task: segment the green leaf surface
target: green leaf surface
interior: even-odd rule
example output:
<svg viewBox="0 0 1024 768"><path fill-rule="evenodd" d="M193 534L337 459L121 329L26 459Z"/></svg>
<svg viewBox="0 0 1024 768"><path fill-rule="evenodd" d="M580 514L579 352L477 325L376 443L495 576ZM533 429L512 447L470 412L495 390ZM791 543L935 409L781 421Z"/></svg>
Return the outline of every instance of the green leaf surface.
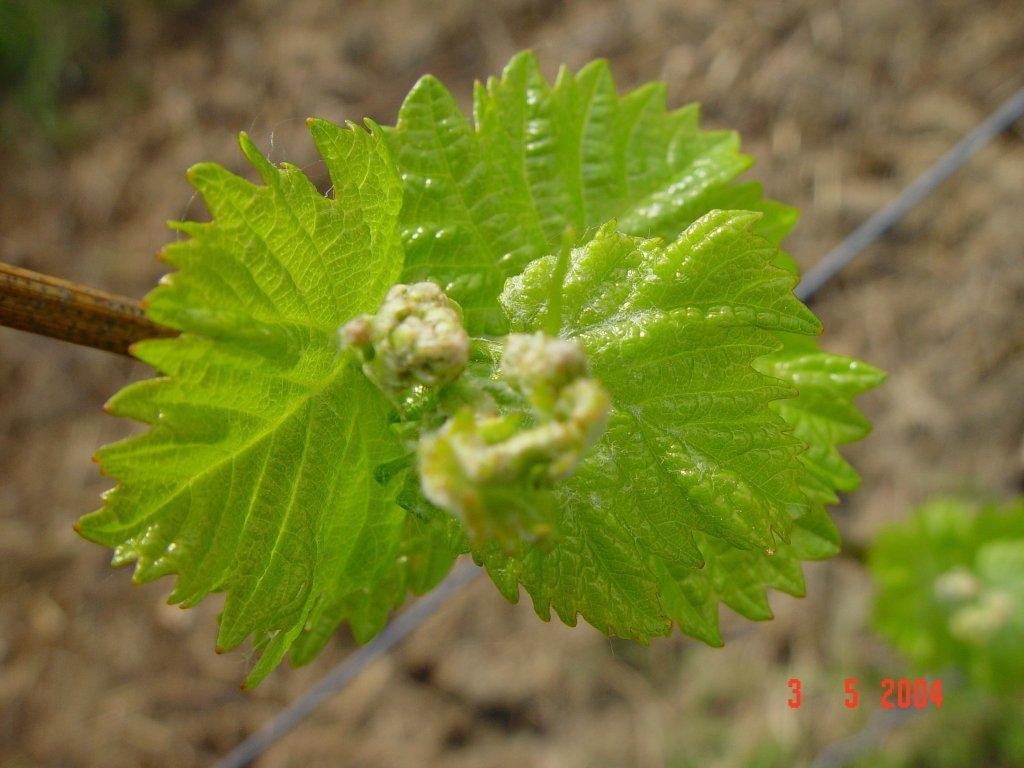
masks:
<svg viewBox="0 0 1024 768"><path fill-rule="evenodd" d="M908 520L881 531L869 551L869 565L876 584L875 627L923 671L941 672L955 666L981 688L1009 691L1024 685L1024 655L1020 652L1024 639L1024 501L1018 499L1004 503L982 502L958 498L939 498L928 502L913 512Z"/></svg>
<svg viewBox="0 0 1024 768"><path fill-rule="evenodd" d="M602 630L641 639L667 632L672 617L690 634L718 643L717 600L754 619L771 616L763 590L770 585L799 595L804 589L799 564L788 544L794 521L810 511L799 485L802 446L771 404L796 394L788 385L755 370L752 362L780 346L774 331L818 333L819 322L792 294L794 275L773 265L776 247L750 230L760 214L716 210L702 217L671 244L621 235L610 222L586 246L573 250L563 274L554 255L538 259L507 283L502 299L514 331L536 330L551 312L550 296L560 296L558 333L583 344L594 375L610 393L613 405L607 433L560 492L565 524L554 544L513 558L493 547L478 554L514 597L513 578L526 587L542 617L553 607L563 620L574 624L577 613Z"/></svg>
<svg viewBox="0 0 1024 768"><path fill-rule="evenodd" d="M799 391L799 397L775 404L776 411L792 426L794 434L809 447L801 458L808 471L801 484L808 498L822 505L836 502L835 491L853 491L860 481L855 471L840 455L837 446L863 439L870 431L870 423L853 404L853 398L882 383L886 375L878 369L854 359L825 352L812 340L787 334L782 339L783 347L756 362L758 370L789 383Z"/></svg>
<svg viewBox="0 0 1024 768"><path fill-rule="evenodd" d="M544 79L534 56L526 51L513 58L500 79L492 78L475 89L473 124L461 113L454 98L438 80L428 76L419 81L402 106L397 126L386 132L406 188L401 224L406 250L404 279L433 279L466 308L471 333L504 333L509 323L494 303L505 282L531 261L557 251L565 231L574 231L584 243L610 218L624 234L674 240L697 219L715 208L762 212L752 228L777 246L796 222L796 209L763 198L760 184L735 181L753 162L739 151L739 139L733 131L701 131L697 104L668 111L663 83L650 83L620 97L605 61L592 62L575 75L562 67L553 86ZM856 395L880 383L885 375L864 363L820 350L816 341L779 329L775 332L783 345L758 363L759 370L798 386L799 397L775 406L805 444L803 490L819 505L836 502L835 492L854 489L858 476L836 451L838 444L863 438L870 427L851 402ZM773 261L796 274L795 263L779 250ZM828 538L839 542L834 527ZM819 514L815 527L826 526Z"/></svg>
<svg viewBox="0 0 1024 768"><path fill-rule="evenodd" d="M700 131L696 104L671 112L665 108L665 85L653 82L620 98L606 62L596 61L574 75L563 67L553 87L546 82L532 53L516 55L501 77L476 87L473 124L461 113L454 98L438 80L428 75L418 82L401 107L397 126L387 134L403 178L406 200L401 219L406 250L405 279L435 279L465 310L471 334L502 334L508 327L496 301L506 279L518 273L530 261L554 252L568 226L587 239L606 221L616 217L621 232L674 239L688 225L714 207L772 211L766 230L782 235L796 218L792 208L762 201L758 184L726 185L751 165L751 159L739 152L739 139L733 131Z"/></svg>
<svg viewBox="0 0 1024 768"><path fill-rule="evenodd" d="M553 86L545 80L532 53L515 56L501 76L476 87L472 122L461 113L454 98L436 78L423 77L404 102L396 128L386 132L406 188L401 224L406 249L405 278L436 280L466 308L471 333L502 333L510 327L538 327L538 319L495 313L493 297L530 262L556 252L565 231L576 232L578 243L587 243L608 219L623 233L673 241L698 219L714 209L752 210L763 215L746 225L777 247L796 221L796 210L764 198L759 183L735 181L751 164L734 132L700 130L697 104L668 111L663 83L651 83L619 96L606 62L596 61L575 74L562 67ZM767 585L800 595L804 587L795 560L829 558L839 550L839 534L824 508L842 491L854 489L858 477L838 453L837 445L864 437L869 425L852 404L854 396L880 383L884 374L858 361L822 351L816 341L780 324L763 328L781 344L765 342L754 368L797 389L798 397L775 400L771 405L805 447L798 458L805 471L795 473L806 507L792 522L789 543L777 543L776 558L769 563L759 550L741 550L739 563L717 557L736 580L688 573L689 593L697 607L684 606L679 592L670 601L685 631L709 639L717 636L708 622L684 621L684 615L710 617L708 602L718 598L753 619L770 615L762 592ZM697 546L705 560L715 559L717 548L661 520L663 538L641 515L628 533L656 551L671 550L678 561L692 560ZM630 570L625 595L642 607L667 599L663 578L660 586ZM607 468L592 472L589 481L611 495L624 486L602 480L619 475ZM742 523L721 511L717 535L728 537ZM611 312L621 296L611 290L591 313ZM775 249L772 262L795 276L795 262L784 253ZM630 483L630 493L617 493L618 503L633 506L644 489ZM655 331L660 337L691 341L681 332L664 323ZM762 522L756 541L767 546L771 523ZM660 501L664 510L676 509L679 501L669 494ZM512 576L504 581L503 592L513 598ZM634 556L621 548L613 553L616 560ZM777 275L780 284L793 285L793 278ZM768 520L781 520L777 504ZM538 301L548 288L536 286ZM624 428L613 419L611 431ZM706 361L718 364L711 350Z"/></svg>
<svg viewBox="0 0 1024 768"><path fill-rule="evenodd" d="M264 180L257 186L213 164L196 165L188 175L214 217L211 223L175 223L189 238L166 247L164 259L178 269L146 298L152 319L182 331L178 338L140 343L134 353L164 376L132 385L110 400L110 411L153 425L144 435L105 447L97 456L105 472L120 480L101 510L83 518L79 529L87 538L117 548L116 561L136 563L135 580L146 582L168 573L179 577L170 601L192 606L213 590L227 593L218 639L219 649L233 648L251 634L264 638L262 657L247 681L252 685L269 672L308 625L298 656L302 660L346 617L361 637L373 635L405 592L408 557L400 561L406 515L372 476L374 469L402 452L387 426L389 404L358 368L351 352L339 353L337 328L356 314L374 309L401 269L402 253L396 225L402 189L379 134L313 121L310 130L331 175L334 197L324 197L296 167L270 165L244 135L241 148ZM440 577L436 572L416 585L424 590Z"/></svg>

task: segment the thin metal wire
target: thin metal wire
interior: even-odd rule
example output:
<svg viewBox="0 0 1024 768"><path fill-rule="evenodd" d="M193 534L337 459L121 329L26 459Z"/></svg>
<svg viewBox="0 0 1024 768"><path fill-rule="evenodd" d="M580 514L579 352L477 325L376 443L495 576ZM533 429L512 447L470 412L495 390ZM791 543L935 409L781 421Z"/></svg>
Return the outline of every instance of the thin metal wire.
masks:
<svg viewBox="0 0 1024 768"><path fill-rule="evenodd" d="M809 299L865 248L885 233L956 171L982 147L1010 126L1024 114L1024 88L1021 88L914 181L896 198L865 221L805 274L795 291L796 295L803 300Z"/></svg>
<svg viewBox="0 0 1024 768"><path fill-rule="evenodd" d="M246 768L274 743L296 727L325 701L344 688L368 665L388 652L439 610L448 600L484 571L467 561L459 564L435 590L420 598L394 618L373 640L352 653L336 666L311 688L276 716L263 728L247 738L216 764L215 768Z"/></svg>
<svg viewBox="0 0 1024 768"><path fill-rule="evenodd" d="M911 709L878 709L872 712L867 722L861 730L848 738L837 741L827 746L811 764L810 768L843 768L853 763L856 759L869 755L888 734L907 721L925 713L925 710Z"/></svg>
<svg viewBox="0 0 1024 768"><path fill-rule="evenodd" d="M845 768L860 758L867 756L875 750L888 734L907 721L919 715L927 714L928 709L902 709L898 708L886 709L880 708L874 711L862 729L846 739L834 742L826 747L811 764L809 768ZM938 675L926 677L930 685L936 679L941 680L943 687L946 691L959 688L963 683L962 677L956 669L949 669Z"/></svg>
<svg viewBox="0 0 1024 768"><path fill-rule="evenodd" d="M481 575L484 571L469 563L462 563L432 592L419 599L399 615L374 639L351 654L263 728L245 739L213 768L246 768L276 741L295 728L322 703L340 691L371 663L392 649L428 619L465 586ZM867 220L807 272L795 291L800 300L807 301L868 245L881 236L926 197L983 146L1024 114L1024 87L998 108L890 203ZM884 732L889 729L873 726L870 733Z"/></svg>

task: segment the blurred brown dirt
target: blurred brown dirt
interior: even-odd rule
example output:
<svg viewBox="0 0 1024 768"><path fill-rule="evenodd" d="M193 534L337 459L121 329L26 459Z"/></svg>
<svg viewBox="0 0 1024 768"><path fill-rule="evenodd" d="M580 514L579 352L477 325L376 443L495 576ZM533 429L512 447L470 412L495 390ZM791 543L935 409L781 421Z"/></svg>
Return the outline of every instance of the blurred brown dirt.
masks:
<svg viewBox="0 0 1024 768"><path fill-rule="evenodd" d="M0 259L118 292L141 296L162 273L153 255L168 238L165 219L203 215L183 177L190 163L212 159L247 174L233 136L245 128L274 159L300 164L321 185L327 181L303 126L306 115L391 122L402 97L420 73L433 72L467 105L474 78L496 73L515 49L533 47L548 72L606 55L622 87L665 78L673 104L702 101L706 126L738 128L771 194L804 210L788 247L806 267L900 189L1024 81L1024 6L1017 0L852 0L840 3L670 0L371 2L237 0L167 24L141 6L128 21L124 51L104 68L103 86L69 104L70 115L95 127L93 139L59 156L34 145L1 148ZM809 596L802 601L774 595L777 618L716 651L677 637L643 648L537 620L527 604L510 606L485 582L476 583L416 635L269 752L261 766L800 766L823 745L856 729L868 713L844 711L829 685L869 667L900 672L899 661L865 628L870 586L855 564L839 561L809 566ZM108 485L88 459L98 446L133 429L99 410L106 398L143 369L113 356L0 329L0 766L205 766L253 731L350 650L343 634L308 669L278 671L253 694L237 690L248 659L214 654L215 600L187 613L163 604L169 584L133 587L128 572L108 569L108 553L75 537L70 525ZM858 543L932 493L975 487L1007 494L1022 485L1021 436L1024 431L1024 145L1020 125L993 144L823 292L817 300L829 348L861 357L890 371L891 381L861 402L877 425L873 437L847 452L864 475L864 486L836 514L848 538ZM787 678L802 677L815 705L794 713L785 706Z"/></svg>

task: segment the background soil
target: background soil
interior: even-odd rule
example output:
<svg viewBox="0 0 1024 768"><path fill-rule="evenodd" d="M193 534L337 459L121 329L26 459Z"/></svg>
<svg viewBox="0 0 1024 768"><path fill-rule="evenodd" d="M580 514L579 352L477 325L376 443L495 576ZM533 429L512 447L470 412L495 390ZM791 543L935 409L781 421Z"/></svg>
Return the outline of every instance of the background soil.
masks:
<svg viewBox="0 0 1024 768"><path fill-rule="evenodd" d="M183 177L186 167L210 159L247 174L233 137L245 128L275 161L290 160L327 185L302 121L307 115L392 122L403 94L424 71L440 75L467 106L474 78L497 73L514 50L533 47L548 73L606 55L622 87L665 78L673 104L702 101L706 126L738 128L770 193L805 212L788 246L805 267L898 191L1024 81L1024 5L1018 0L851 0L847 2L670 0L371 2L240 0L169 15L131 5L118 54L101 63L94 83L65 107L70 119L91 127L91 138L58 153L25 136L0 149L0 259L130 295L142 295L162 273L153 255L168 238L165 219L203 215ZM866 630L870 583L856 564L841 560L809 566L809 595L804 601L773 594L777 617L716 651L678 637L639 647L536 619L528 604L508 606L485 580L472 585L400 649L368 672L267 754L260 766L788 766L805 764L822 746L859 728L874 707L848 711L839 704L842 677L901 673L901 662ZM248 662L243 654L214 655L216 600L186 613L163 604L168 582L134 588L128 571L110 571L106 552L77 538L70 527L108 485L88 459L97 447L133 429L99 410L106 397L145 370L126 360L0 328L0 766L188 766L208 764L258 727L351 649L342 633L308 669L280 669L253 694L237 690ZM1024 420L1024 144L1018 123L817 297L829 348L861 357L892 372L888 384L861 402L877 426L873 437L848 451L865 483L835 514L855 544L933 492L976 487L1005 494L1021 487ZM790 677L802 678L811 704L795 712L784 706Z"/></svg>

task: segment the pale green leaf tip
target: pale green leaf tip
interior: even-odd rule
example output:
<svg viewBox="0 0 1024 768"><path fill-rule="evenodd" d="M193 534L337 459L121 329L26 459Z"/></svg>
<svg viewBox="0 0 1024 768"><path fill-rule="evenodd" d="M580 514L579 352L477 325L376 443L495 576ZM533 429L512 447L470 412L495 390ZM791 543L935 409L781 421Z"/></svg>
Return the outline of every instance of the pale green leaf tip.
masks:
<svg viewBox="0 0 1024 768"><path fill-rule="evenodd" d="M576 77L570 68L565 64L560 64L556 75L554 88L557 90L564 88L570 83L575 83Z"/></svg>
<svg viewBox="0 0 1024 768"><path fill-rule="evenodd" d="M608 238L613 238L617 237L626 240L631 237L618 231L618 224L617 220L613 218L599 226L593 238L594 240ZM578 233L577 237L581 238L585 237L585 233ZM571 230L566 229L567 234L571 234ZM658 238L651 238L651 240L658 240Z"/></svg>
<svg viewBox="0 0 1024 768"><path fill-rule="evenodd" d="M240 148L244 155L256 169L264 181L268 185L274 184L278 176L278 170L260 151L245 131L239 133L238 140Z"/></svg>
<svg viewBox="0 0 1024 768"><path fill-rule="evenodd" d="M878 386L885 382L889 377L889 373L882 369L859 360L855 361L858 373L867 380L865 389L870 389Z"/></svg>
<svg viewBox="0 0 1024 768"><path fill-rule="evenodd" d="M779 215L784 217L787 225L787 234L800 219L802 214L798 207L775 201L771 201L779 212Z"/></svg>
<svg viewBox="0 0 1024 768"><path fill-rule="evenodd" d="M258 155L262 158L263 157L246 131L240 131L237 138L238 143L243 153L252 161L252 155Z"/></svg>
<svg viewBox="0 0 1024 768"><path fill-rule="evenodd" d="M753 224L762 219L764 215L762 212L758 211L723 209L715 209L708 213L708 217L714 217L734 223L738 227L750 232L752 230Z"/></svg>
<svg viewBox="0 0 1024 768"><path fill-rule="evenodd" d="M500 80L501 83L506 83L521 69L526 71L539 73L539 61L535 52L531 49L524 49L513 56L503 69ZM488 83L499 82L495 77L488 78Z"/></svg>
<svg viewBox="0 0 1024 768"><path fill-rule="evenodd" d="M324 118L314 116L306 117L306 126L319 150L322 144L323 140L333 136L344 129L344 127ZM346 123L346 127L351 127L351 123ZM323 154L323 148L320 153Z"/></svg>
<svg viewBox="0 0 1024 768"><path fill-rule="evenodd" d="M661 80L654 80L641 84L627 95L634 98L642 97L647 98L660 98L663 102L667 97L667 85L665 81ZM692 108L695 102L685 106Z"/></svg>
<svg viewBox="0 0 1024 768"><path fill-rule="evenodd" d="M415 82L405 101L413 101L415 97L423 93L440 94L446 94L450 96L449 90L440 79L430 73L422 76Z"/></svg>
<svg viewBox="0 0 1024 768"><path fill-rule="evenodd" d="M590 61L581 68L575 76L579 80L589 76L591 72L596 72L599 77L604 75L611 76L611 71L609 61L605 57L600 57ZM569 67L562 65L567 69Z"/></svg>
<svg viewBox="0 0 1024 768"><path fill-rule="evenodd" d="M513 55L508 64L505 66L505 70L509 70L518 66L522 66L525 62L532 61L537 61L537 56L534 50L528 48L520 51Z"/></svg>
<svg viewBox="0 0 1024 768"><path fill-rule="evenodd" d="M202 185L204 176L209 172L219 170L220 166L212 162L204 161L193 165L186 170L186 178L190 185L202 193Z"/></svg>
<svg viewBox="0 0 1024 768"><path fill-rule="evenodd" d="M225 622L225 616L227 609L225 611L221 613L219 618L220 622L215 649L218 654L226 653L234 649L245 639L244 635L240 637L238 635L236 622Z"/></svg>

